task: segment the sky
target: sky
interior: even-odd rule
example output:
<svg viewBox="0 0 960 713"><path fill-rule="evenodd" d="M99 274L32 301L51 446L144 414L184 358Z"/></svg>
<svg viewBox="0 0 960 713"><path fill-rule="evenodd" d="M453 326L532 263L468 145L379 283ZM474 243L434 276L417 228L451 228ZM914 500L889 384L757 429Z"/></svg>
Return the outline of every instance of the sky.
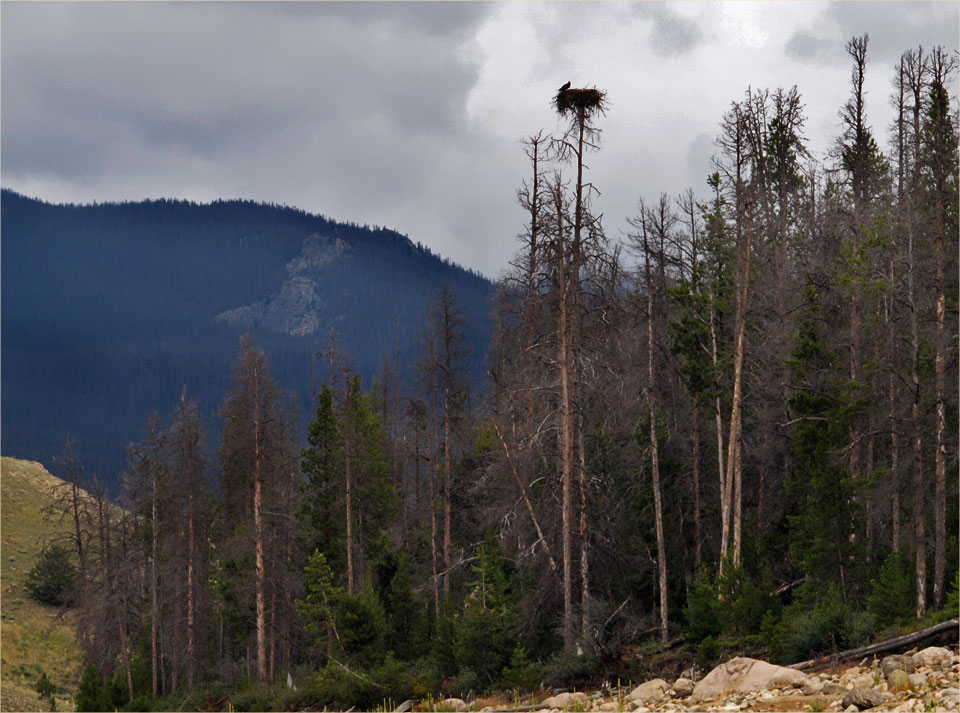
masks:
<svg viewBox="0 0 960 713"><path fill-rule="evenodd" d="M541 130L557 136L565 127L549 105L559 85L596 86L608 93L599 151L587 157L587 177L600 192L593 203L611 240L622 237L641 197L675 196L690 187L703 198L722 114L748 89L798 88L806 107L805 135L815 156L824 158L841 129L838 113L849 93L850 62L843 45L851 36L869 33L866 116L883 148L894 113L889 101L894 68L902 51L919 45L958 48L960 6L953 0L926 2L545 2L100 3L0 2L0 185L53 202L97 202L167 197L204 201L243 198L289 205L342 221L389 227L495 279L512 259L524 219L515 194L529 170L520 140Z"/></svg>

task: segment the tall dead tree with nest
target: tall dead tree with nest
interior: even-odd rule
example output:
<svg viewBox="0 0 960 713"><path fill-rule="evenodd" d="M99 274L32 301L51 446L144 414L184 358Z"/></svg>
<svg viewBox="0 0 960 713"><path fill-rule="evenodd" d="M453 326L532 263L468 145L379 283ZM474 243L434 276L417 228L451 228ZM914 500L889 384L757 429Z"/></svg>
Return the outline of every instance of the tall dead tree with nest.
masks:
<svg viewBox="0 0 960 713"><path fill-rule="evenodd" d="M561 388L559 413L561 442L563 574L564 586L564 650L569 653L575 649L576 632L572 587L573 473L578 468L580 488L580 576L582 628L586 634L589 604L588 532L586 506L586 477L583 458L576 458L574 444L583 442L578 435L582 420L576 400L581 381L577 373L580 348L581 274L586 262L586 238L599 233L599 220L591 215L588 208L588 193L593 190L592 184L584 184L584 151L598 149L599 129L593 125L594 119L605 112L605 93L595 88L570 88L568 81L558 92L554 99L555 110L570 122L565 133L553 142L560 160L573 160L577 167L572 223L570 227L569 260L564 269L565 284L560 286L562 298L559 303L559 338L558 365ZM562 209L556 212L558 223L570 222ZM558 244L564 234L563 225L558 225ZM562 200L556 207L562 208Z"/></svg>

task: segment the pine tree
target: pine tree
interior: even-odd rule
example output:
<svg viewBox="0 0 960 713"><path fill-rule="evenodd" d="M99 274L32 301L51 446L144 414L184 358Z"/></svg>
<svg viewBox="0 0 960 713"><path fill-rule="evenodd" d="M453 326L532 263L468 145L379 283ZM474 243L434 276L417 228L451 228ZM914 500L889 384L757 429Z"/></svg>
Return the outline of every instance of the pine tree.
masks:
<svg viewBox="0 0 960 713"><path fill-rule="evenodd" d="M792 375L792 394L789 401L792 417L793 471L788 488L796 513L790 517L792 561L819 586L836 583L845 596L852 594L858 585L858 564L862 558L861 538L856 526L859 509L855 500L855 483L842 464L841 455L850 421L860 404L851 399L838 372L839 359L825 341L826 325L822 316L821 297L815 286L808 284L805 289L805 299L799 329L788 365Z"/></svg>

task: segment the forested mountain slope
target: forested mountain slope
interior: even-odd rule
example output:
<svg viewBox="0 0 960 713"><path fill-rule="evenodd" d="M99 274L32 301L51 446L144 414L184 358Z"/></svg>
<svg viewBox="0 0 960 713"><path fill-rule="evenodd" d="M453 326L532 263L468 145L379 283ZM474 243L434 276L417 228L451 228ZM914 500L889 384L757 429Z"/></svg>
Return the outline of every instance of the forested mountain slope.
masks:
<svg viewBox="0 0 960 713"><path fill-rule="evenodd" d="M385 355L398 356L403 377L416 360L429 309L444 281L464 311L474 377L482 375L490 328L487 279L445 260L394 231L339 222L291 208L240 201L219 201L209 204L164 200L121 204L51 205L4 189L2 199L3 452L49 463L67 435L74 437L79 458L110 479L123 465L125 444L135 439L150 412L172 408L185 385L209 418L221 403L240 335L249 331L266 350L281 387L295 391L304 417L311 406L314 355L328 347L330 329L337 332L337 348L350 356L366 382L381 368Z"/></svg>

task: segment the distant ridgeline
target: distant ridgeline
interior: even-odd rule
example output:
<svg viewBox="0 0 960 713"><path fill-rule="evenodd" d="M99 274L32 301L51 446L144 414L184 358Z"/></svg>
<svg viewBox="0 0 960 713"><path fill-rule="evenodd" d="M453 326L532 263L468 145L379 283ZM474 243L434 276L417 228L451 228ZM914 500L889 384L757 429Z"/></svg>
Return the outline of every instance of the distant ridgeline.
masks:
<svg viewBox="0 0 960 713"><path fill-rule="evenodd" d="M154 410L166 415L175 406L184 385L200 404L216 435L220 427L214 416L226 392L241 334L250 331L256 344L265 350L279 384L297 395L301 430L309 422L315 353L327 349L330 329L337 332L337 348L348 354L367 385L398 349L401 379L411 378L430 310L442 282L448 282L466 320L464 331L475 383L481 381L491 329L489 280L444 259L394 231L338 222L287 207L243 201L218 201L209 205L167 200L95 205L52 205L3 189L0 216L2 242L2 454L40 461L49 467L67 435L74 437L76 452L90 470L112 482L125 464L125 445L138 438L147 417ZM327 376L326 360L318 368L318 380Z"/></svg>

